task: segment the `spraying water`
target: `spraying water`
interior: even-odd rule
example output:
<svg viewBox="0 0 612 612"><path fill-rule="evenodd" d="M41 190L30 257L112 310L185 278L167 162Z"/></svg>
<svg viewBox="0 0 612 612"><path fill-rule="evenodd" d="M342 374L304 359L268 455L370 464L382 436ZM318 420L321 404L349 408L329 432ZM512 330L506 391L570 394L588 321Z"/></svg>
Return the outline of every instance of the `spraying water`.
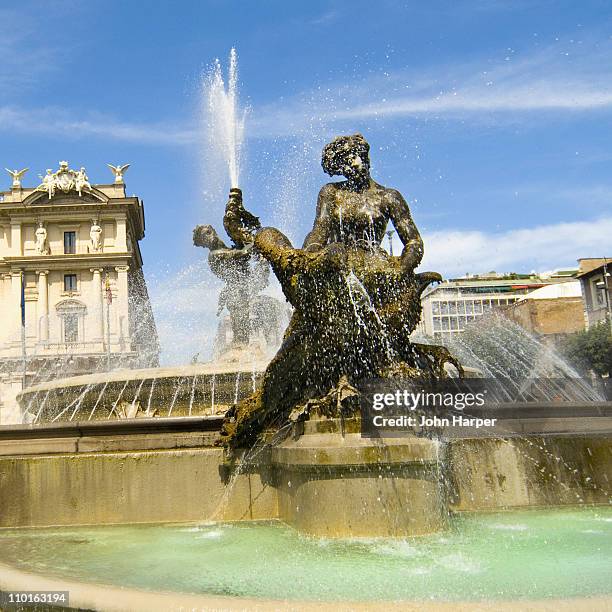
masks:
<svg viewBox="0 0 612 612"><path fill-rule="evenodd" d="M484 376L510 382L518 391L535 384L542 399L551 400L580 401L590 402L603 400L600 392L583 379L557 352L520 326L498 313L492 313L477 324L469 326L464 333L445 343L464 365L477 368Z"/></svg>
<svg viewBox="0 0 612 612"><path fill-rule="evenodd" d="M236 50L232 48L230 52L227 86L224 80L222 67L219 59L215 60L211 70L205 79L204 88L204 103L206 107L209 146L216 148L227 166L231 187L238 187L240 175L240 165L246 115L246 110L239 108L238 99L238 75Z"/></svg>

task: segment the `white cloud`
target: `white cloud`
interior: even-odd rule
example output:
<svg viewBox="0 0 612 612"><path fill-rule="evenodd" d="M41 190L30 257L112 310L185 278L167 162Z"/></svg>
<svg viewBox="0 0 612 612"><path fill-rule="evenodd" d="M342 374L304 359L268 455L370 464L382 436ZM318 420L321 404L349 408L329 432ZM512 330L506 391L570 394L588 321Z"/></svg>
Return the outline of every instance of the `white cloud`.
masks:
<svg viewBox="0 0 612 612"><path fill-rule="evenodd" d="M557 42L547 48L523 55L508 48L499 59L462 64L440 65L418 70L412 68L356 77L347 81L324 85L253 108L247 127L247 136L269 138L308 133L315 135L335 129L362 129L361 122L371 125L376 121L406 117L437 118L477 121L520 117L527 113L564 113L593 111L612 108L612 71L609 65L612 43L597 44L571 40ZM57 135L69 138L88 136L147 144L184 145L194 143L198 137L199 126L169 122L137 123L94 112L75 114L66 109L50 108L21 109L5 106L0 108L0 131ZM7 68L0 68L0 85L12 74L22 74L11 60ZM26 65L32 66L37 58L26 56ZM12 45L8 56L16 58Z"/></svg>
<svg viewBox="0 0 612 612"><path fill-rule="evenodd" d="M3 27L0 43L0 132L57 136L67 140L93 136L112 140L150 144L181 145L192 142L196 138L194 130L182 128L170 122L163 122L146 124L123 121L103 113L74 111L67 108L47 107L25 108L9 101L24 99L24 92L29 100L34 98L27 93L32 89L43 91L48 88L50 75L57 80L76 78L72 74L68 77L61 77L61 73L74 69L74 58L78 53L78 39L44 35L49 28L57 35L57 27L64 27L63 15L76 20L84 8L72 2L55 2L52 14L34 5L23 4L14 8L0 8L0 21Z"/></svg>
<svg viewBox="0 0 612 612"><path fill-rule="evenodd" d="M490 232L463 230L446 230L424 233L425 256L420 269L437 271L447 278L467 273L480 273L494 270L500 272L528 272L577 267L577 258L611 256L612 216L595 220L542 225L533 228L517 229L499 232ZM402 246L395 234L394 239L394 253L400 253Z"/></svg>
<svg viewBox="0 0 612 612"><path fill-rule="evenodd" d="M147 124L139 124L120 121L108 115L92 113L84 117L76 116L65 109L52 108L34 109L19 109L9 106L2 106L0 110L0 131L27 133L34 133L39 135L60 136L66 139L74 139L93 136L115 140L148 144L181 145L193 142L196 137L195 132L169 123Z"/></svg>
<svg viewBox="0 0 612 612"><path fill-rule="evenodd" d="M499 59L464 64L438 65L424 70L411 68L375 74L359 75L346 81L320 85L312 89L253 108L247 127L247 136L265 138L308 133L316 135L335 129L363 129L361 122L371 125L380 120L406 117L439 118L464 121L507 120L529 113L547 113L556 117L559 113L586 112L612 108L612 71L609 64L612 43L595 44L572 40L558 42L547 48L523 55L509 48ZM199 126L169 122L136 123L94 112L75 114L66 109L48 108L21 109L5 106L0 108L0 131L33 132L73 138L88 136L148 144L177 145L191 144L198 139ZM17 65L7 70L19 75ZM6 76L0 71L0 85ZM28 65L33 64L36 58L29 58Z"/></svg>
<svg viewBox="0 0 612 612"><path fill-rule="evenodd" d="M339 19L340 15L338 11L334 10L330 10L322 14L315 18L311 19L308 23L313 26L327 26L335 22Z"/></svg>
<svg viewBox="0 0 612 612"><path fill-rule="evenodd" d="M447 114L461 112L531 111L546 110L584 110L612 106L612 88L599 89L578 80L571 82L559 82L542 80L509 87L497 87L489 90L477 85L469 85L441 92L432 96L399 96L387 100L359 105L352 108L335 112L334 119L366 119L371 117L428 114Z"/></svg>
<svg viewBox="0 0 612 612"><path fill-rule="evenodd" d="M609 66L610 44L598 45L571 40L558 42L547 48L522 57L512 49L507 49L498 60L432 67L425 71L408 69L356 78L351 81L331 84L253 110L253 126L259 136L280 136L335 123L346 123L354 126L357 122L409 116L481 120L489 114L537 112L545 111L566 112L589 111L612 108L612 72Z"/></svg>

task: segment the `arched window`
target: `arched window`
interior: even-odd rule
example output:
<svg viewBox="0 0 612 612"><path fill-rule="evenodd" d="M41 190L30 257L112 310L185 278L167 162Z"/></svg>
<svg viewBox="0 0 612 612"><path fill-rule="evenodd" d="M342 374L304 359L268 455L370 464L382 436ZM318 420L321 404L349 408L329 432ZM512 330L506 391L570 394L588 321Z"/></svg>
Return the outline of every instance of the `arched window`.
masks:
<svg viewBox="0 0 612 612"><path fill-rule="evenodd" d="M73 344L83 340L84 333L84 320L87 310L85 304L76 300L65 300L56 305L56 310L61 323L61 337L63 342L67 344Z"/></svg>

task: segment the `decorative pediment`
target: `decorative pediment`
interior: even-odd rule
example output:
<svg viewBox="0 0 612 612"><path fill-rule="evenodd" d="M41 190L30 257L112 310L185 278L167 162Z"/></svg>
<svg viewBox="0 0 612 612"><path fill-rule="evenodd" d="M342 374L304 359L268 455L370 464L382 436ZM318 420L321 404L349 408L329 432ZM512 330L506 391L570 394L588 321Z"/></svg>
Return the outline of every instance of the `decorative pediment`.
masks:
<svg viewBox="0 0 612 612"><path fill-rule="evenodd" d="M77 171L69 168L69 163L62 160L59 164L59 168L55 173L48 169L46 175L40 177L42 181L40 185L35 190L47 193L49 200L58 192L68 193L72 191L76 191L80 197L85 192L92 190L84 166Z"/></svg>
<svg viewBox="0 0 612 612"><path fill-rule="evenodd" d="M56 192L50 200L46 192L35 191L26 197L22 203L27 206L64 205L94 204L107 203L109 199L107 195L95 187L91 187L88 191L80 196L75 192L66 194L62 192Z"/></svg>
<svg viewBox="0 0 612 612"><path fill-rule="evenodd" d="M85 313L87 309L86 305L82 302L78 300L72 299L67 299L58 303L55 307L59 314L63 314L67 312L76 312L81 314Z"/></svg>

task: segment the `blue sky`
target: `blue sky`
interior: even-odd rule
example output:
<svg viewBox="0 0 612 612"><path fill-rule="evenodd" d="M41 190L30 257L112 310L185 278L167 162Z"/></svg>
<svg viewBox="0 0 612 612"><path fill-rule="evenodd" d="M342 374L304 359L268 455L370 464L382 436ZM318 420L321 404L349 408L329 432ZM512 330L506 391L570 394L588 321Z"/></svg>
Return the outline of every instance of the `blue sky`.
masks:
<svg viewBox="0 0 612 612"><path fill-rule="evenodd" d="M204 287L217 287L202 264L204 253L191 247L191 230L198 221L220 225L227 179L207 162L201 123L201 76L216 57L225 62L232 45L238 49L242 103L248 106L245 158L241 181L248 206L267 224L278 225L299 243L312 222L316 193L326 178L319 166L320 147L335 134L360 130L371 142L374 179L402 191L426 240L426 266L450 277L464 272L546 270L574 265L578 257L610 255L612 228L612 9L609 2L516 0L425 2L368 1L250 2L81 2L77 1L1 3L0 100L1 167L31 167L24 183L33 184L38 174L65 158L74 166L86 166L92 183L112 180L105 163L132 163L126 177L128 191L144 198L147 215L147 236L141 247L159 319L166 322L175 311L192 321L189 336L202 327L200 339L209 337L212 323L199 327L202 316L213 322L214 299L197 299ZM180 331L162 322L166 339Z"/></svg>

